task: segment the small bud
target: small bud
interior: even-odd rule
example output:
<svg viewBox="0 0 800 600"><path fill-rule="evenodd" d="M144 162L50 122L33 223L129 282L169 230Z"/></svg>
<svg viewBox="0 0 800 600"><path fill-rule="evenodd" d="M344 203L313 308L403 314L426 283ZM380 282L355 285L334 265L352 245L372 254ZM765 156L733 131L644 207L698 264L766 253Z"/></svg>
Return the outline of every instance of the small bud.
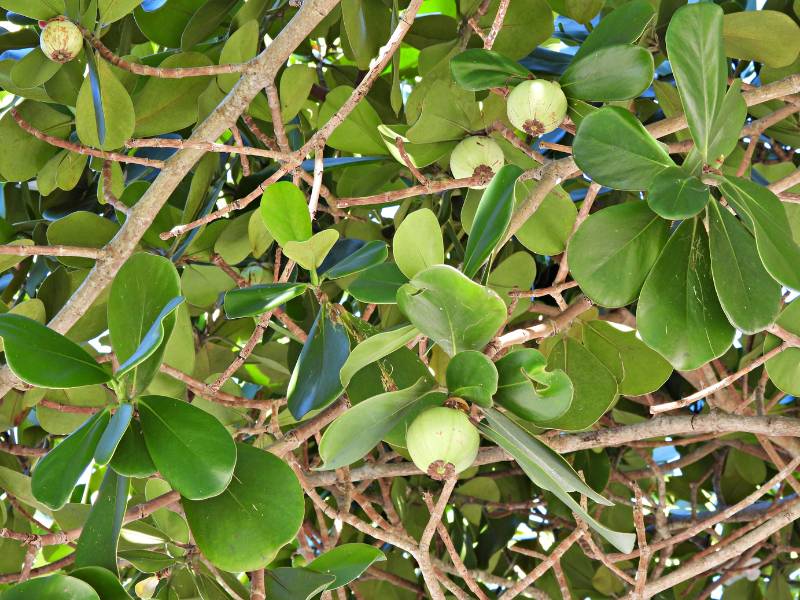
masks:
<svg viewBox="0 0 800 600"><path fill-rule="evenodd" d="M486 188L492 177L504 164L504 155L500 146L491 138L479 136L472 136L464 139L454 148L450 158L450 168L454 178L465 178L482 175L485 181L481 184L470 186L476 189Z"/></svg>
<svg viewBox="0 0 800 600"><path fill-rule="evenodd" d="M60 63L65 63L74 59L80 52L83 46L83 37L80 31L76 25L70 21L66 20L51 20L44 27L40 35L40 46L45 55L52 61Z"/></svg>
<svg viewBox="0 0 800 600"><path fill-rule="evenodd" d="M566 117L568 105L566 97L558 83L539 79L524 82L515 87L509 95L507 101L507 115L511 123L518 129L532 136L540 136L556 129Z"/></svg>

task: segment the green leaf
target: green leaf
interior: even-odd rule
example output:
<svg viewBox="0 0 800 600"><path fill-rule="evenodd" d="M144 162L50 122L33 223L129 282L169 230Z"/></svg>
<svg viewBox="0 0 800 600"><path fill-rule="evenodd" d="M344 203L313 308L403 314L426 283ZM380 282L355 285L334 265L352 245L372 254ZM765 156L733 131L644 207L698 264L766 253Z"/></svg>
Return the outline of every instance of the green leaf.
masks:
<svg viewBox="0 0 800 600"><path fill-rule="evenodd" d="M720 183L720 190L742 216L748 217L751 223L758 251L765 268L773 278L782 284L795 290L800 290L800 247L795 243L783 203L769 189L749 180L737 177L725 177Z"/></svg>
<svg viewBox="0 0 800 600"><path fill-rule="evenodd" d="M109 24L119 20L126 16L142 3L142 0L98 0L99 21L105 24Z"/></svg>
<svg viewBox="0 0 800 600"><path fill-rule="evenodd" d="M647 204L654 212L665 219L678 220L690 218L697 214L708 204L709 194L709 188L697 177L689 174L682 167L673 167L665 170L655 177L647 191Z"/></svg>
<svg viewBox="0 0 800 600"><path fill-rule="evenodd" d="M76 128L78 136L84 144L105 150L112 150L122 147L126 141L132 137L136 118L133 103L130 96L125 88L115 75L110 65L101 59L98 63L97 75L99 82L100 98L106 135L102 136L98 130L98 122L91 78L86 78L80 89L76 106Z"/></svg>
<svg viewBox="0 0 800 600"><path fill-rule="evenodd" d="M350 353L350 340L343 326L338 321L334 321L331 316L333 309L329 306L323 304L311 329L292 373L287 392L287 402L289 410L295 419L300 419L312 410L324 408L338 398L344 391L338 376Z"/></svg>
<svg viewBox="0 0 800 600"><path fill-rule="evenodd" d="M19 127L8 110L0 120L0 139L4 140L0 147L0 171L4 181L26 181L37 176L39 171L57 151L56 147L34 137ZM72 116L63 114L46 104L27 100L17 106L18 113L28 122L40 130L62 139L66 139L72 129Z"/></svg>
<svg viewBox="0 0 800 600"><path fill-rule="evenodd" d="M331 470L346 466L362 458L401 422L416 402L420 400L431 387L431 381L426 378L420 378L413 386L400 390L383 393L363 401L349 409L330 424L324 433L318 449L323 462L319 470Z"/></svg>
<svg viewBox="0 0 800 600"><path fill-rule="evenodd" d="M639 121L628 111L618 107L606 106L586 116L581 123L574 141L573 150L575 162L583 171L599 184L622 190L643 190L648 188L655 177L667 168L675 165L662 145L654 139ZM616 160L608 160L609 156L613 156Z"/></svg>
<svg viewBox="0 0 800 600"><path fill-rule="evenodd" d="M613 11L605 15L593 29L580 46L573 60L578 60L600 49L619 44L628 44L637 41L648 27L655 19L655 12L651 3L647 0L632 0L616 7Z"/></svg>
<svg viewBox="0 0 800 600"><path fill-rule="evenodd" d="M559 80L563 91L568 98L575 98L590 101L619 101L637 97L651 85L654 69L653 58L649 51L643 47L620 44L599 49L579 59L574 59Z"/></svg>
<svg viewBox="0 0 800 600"><path fill-rule="evenodd" d="M557 185L545 198L537 209L517 231L515 236L522 245L533 253L552 256L564 252L577 216L577 209L569 194ZM517 207L531 194L537 185L536 181L531 180L522 182L518 180L515 189L515 198Z"/></svg>
<svg viewBox="0 0 800 600"><path fill-rule="evenodd" d="M339 238L339 232L333 229L326 229L315 234L309 239L302 241L288 241L283 247L283 252L289 259L293 260L300 266L310 271L315 271L321 265L332 248Z"/></svg>
<svg viewBox="0 0 800 600"><path fill-rule="evenodd" d="M78 210L51 223L47 229L47 242L52 245L66 245L96 248L101 249L119 232L119 225L94 213ZM71 257L59 257L59 262L71 267L80 268L91 268L96 264L94 259Z"/></svg>
<svg viewBox="0 0 800 600"><path fill-rule="evenodd" d="M483 407L490 407L492 403L492 397L498 389L498 372L493 362L485 355L479 352L470 350L458 353L447 363L446 376L446 382L450 395L463 398L469 401L474 402Z"/></svg>
<svg viewBox="0 0 800 600"><path fill-rule="evenodd" d="M408 279L401 271L395 263L386 263L369 268L364 271L347 287L347 291L358 300L365 303L386 304L395 304L397 292L403 284L407 283Z"/></svg>
<svg viewBox="0 0 800 600"><path fill-rule="evenodd" d="M467 277L472 278L495 250L497 245L502 239L511 220L514 207L514 188L516 181L524 171L516 165L510 164L502 167L494 176L483 194L475 216L472 228L473 233L469 236L465 252L463 271Z"/></svg>
<svg viewBox="0 0 800 600"><path fill-rule="evenodd" d="M75 566L79 568L95 566L104 568L115 574L117 573L117 547L127 503L129 483L127 477L119 476L113 469L107 469L95 500L77 543Z"/></svg>
<svg viewBox="0 0 800 600"><path fill-rule="evenodd" d="M261 199L261 215L270 234L282 247L291 241L304 241L312 238L311 220L305 195L302 191L290 182L278 182L267 187Z"/></svg>
<svg viewBox="0 0 800 600"><path fill-rule="evenodd" d="M228 14L233 7L237 4L237 0L208 0L196 10L186 25L181 38L181 49L185 51L191 48L210 37L226 19Z"/></svg>
<svg viewBox="0 0 800 600"><path fill-rule="evenodd" d="M130 372L149 358L160 348L167 337L166 328L172 330L167 321L185 300L182 296L177 296L167 303L142 338L139 346L130 357L121 364L114 376L120 378ZM174 327L174 318L172 321Z"/></svg>
<svg viewBox="0 0 800 600"><path fill-rule="evenodd" d="M381 46L385 43L389 36L389 30L390 14L383 3L370 0L341 0L341 32L346 35L347 42L357 67L363 70L369 69L371 59L376 57Z"/></svg>
<svg viewBox="0 0 800 600"><path fill-rule="evenodd" d="M219 64L243 64L257 55L259 40L259 21L254 19L245 23L228 38L225 43L219 57ZM242 73L220 74L216 79L222 92L229 92L240 78Z"/></svg>
<svg viewBox="0 0 800 600"><path fill-rule="evenodd" d="M636 299L646 278L667 240L670 225L651 211L644 202L631 202L620 205L609 207L590 215L573 236L568 249L571 273L585 294L595 302L603 306L612 307L626 306Z"/></svg>
<svg viewBox="0 0 800 600"><path fill-rule="evenodd" d="M128 428L133 415L133 406L129 403L123 403L117 407L99 441L94 454L94 460L99 466L103 466L109 463L113 456L115 451Z"/></svg>
<svg viewBox="0 0 800 600"><path fill-rule="evenodd" d="M361 154L365 156L372 155L387 155L388 151L378 130L381 120L378 114L368 101L363 101L358 103L353 111L334 130L328 140L328 146L346 152ZM354 88L342 85L329 91L323 104L319 111L317 126L322 127L335 115L346 101L350 98Z"/></svg>
<svg viewBox="0 0 800 600"><path fill-rule="evenodd" d="M439 223L435 215L430 209L423 208L407 215L397 229L393 239L393 256L397 266L408 278L412 278L419 272L427 268L444 262L444 245Z"/></svg>
<svg viewBox="0 0 800 600"><path fill-rule="evenodd" d="M281 108L281 112L284 122L287 123L294 119L306 101L311 90L317 79L316 70L304 64L294 64L285 69L281 75L279 86L279 93Z"/></svg>
<svg viewBox="0 0 800 600"><path fill-rule="evenodd" d="M33 19L42 20L47 20L63 13L58 10L58 5L49 0L1 0L0 7Z"/></svg>
<svg viewBox="0 0 800 600"><path fill-rule="evenodd" d="M70 570L70 577L76 578L89 584L100 596L102 600L130 600L130 596L125 590L119 581L117 576L110 571L101 567L83 567Z"/></svg>
<svg viewBox="0 0 800 600"><path fill-rule="evenodd" d="M110 462L110 467L120 474L130 477L145 478L155 473L157 469L153 463L148 451L139 420L132 420L122 437Z"/></svg>
<svg viewBox="0 0 800 600"><path fill-rule="evenodd" d="M572 404L573 394L573 385L566 373L560 370L547 371L547 359L537 349L525 348L505 355L495 363L499 379L495 400L511 412L521 418L536 423L557 419L566 413Z"/></svg>
<svg viewBox="0 0 800 600"><path fill-rule="evenodd" d="M421 332L429 337L451 356L465 350L481 350L493 337L506 320L506 305L493 290L472 281L451 266L437 265L419 272L409 283L402 286L397 293L397 300L400 310Z"/></svg>
<svg viewBox="0 0 800 600"><path fill-rule="evenodd" d="M37 500L55 510L62 508L68 500L73 489L91 461L98 442L109 421L109 414L107 410L103 410L90 417L84 424L54 448L37 463L32 474L32 491Z"/></svg>
<svg viewBox="0 0 800 600"><path fill-rule="evenodd" d="M310 600L335 583L335 576L321 573L307 568L280 567L266 571L266 593L271 600Z"/></svg>
<svg viewBox="0 0 800 600"><path fill-rule="evenodd" d="M713 160L715 165L721 166L728 155L732 153L737 146L741 130L747 116L747 105L741 93L742 80L736 78L725 94L721 108L715 119L710 132L709 143L709 160ZM697 148L693 148L685 162L691 164L699 154Z"/></svg>
<svg viewBox="0 0 800 600"><path fill-rule="evenodd" d="M715 158L711 153L711 141L716 120L721 111L727 82L727 65L723 48L722 34L723 10L712 2L685 6L677 10L670 21L666 36L666 42L669 59L695 146L702 160L707 163Z"/></svg>
<svg viewBox="0 0 800 600"><path fill-rule="evenodd" d="M301 283L274 283L272 284L265 284L231 290L225 293L224 306L226 316L230 319L252 316L256 316L280 306L292 299L302 295L308 288L307 284Z"/></svg>
<svg viewBox="0 0 800 600"><path fill-rule="evenodd" d="M532 73L518 63L495 51L474 48L466 50L453 57L450 61L450 71L453 78L462 88L471 91L477 91L489 89L495 87L504 87L515 84L518 80L528 79Z"/></svg>
<svg viewBox="0 0 800 600"><path fill-rule="evenodd" d="M784 350L766 362L766 369L772 382L778 389L795 396L800 396L800 348L791 347ZM800 302L794 301L786 306L776 320L778 325L796 335L800 335ZM780 343L779 337L768 335L764 347L764 352L769 351Z"/></svg>
<svg viewBox="0 0 800 600"><path fill-rule="evenodd" d="M406 135L410 127L403 124L382 124L377 128L380 136L389 152L398 163L405 164L404 160L397 146L397 138L401 139L406 153L412 164L420 169L435 162L448 154L458 142L454 140L419 144L411 142Z"/></svg>
<svg viewBox="0 0 800 600"><path fill-rule="evenodd" d="M334 576L335 580L326 588L330 590L340 588L356 579L374 563L385 561L387 557L379 549L364 543L347 543L338 546L320 555L307 565L307 569Z"/></svg>
<svg viewBox="0 0 800 600"><path fill-rule="evenodd" d="M196 501L185 499L181 501L191 530L198 547L211 562L223 570L233 572L251 571L262 568L270 563L280 548L294 539L303 522L304 510L304 498L302 488L290 467L279 458L269 453L245 444L237 444L238 458L233 480L223 493L211 499Z"/></svg>
<svg viewBox="0 0 800 600"><path fill-rule="evenodd" d="M128 387L131 397L142 393L158 371L166 345L163 341L168 339L174 327L175 321L174 309L182 302L180 281L173 263L167 258L145 253L135 253L118 271L111 286L108 304L108 326L114 351L122 366L133 370L128 376ZM118 378L126 371L119 371Z"/></svg>
<svg viewBox="0 0 800 600"><path fill-rule="evenodd" d="M721 305L731 324L746 334L755 334L773 322L780 309L781 287L765 269L758 254L755 240L742 223L726 209L713 200L708 208L710 256L714 284Z"/></svg>
<svg viewBox="0 0 800 600"><path fill-rule="evenodd" d="M385 262L388 256L388 250L385 242L377 240L373 240L368 242L352 253L343 259L337 262L320 275L328 279L337 279L355 274Z"/></svg>
<svg viewBox="0 0 800 600"><path fill-rule="evenodd" d="M723 354L732 344L735 331L729 323L718 301L712 278L708 239L701 222L696 218L689 221L684 221L673 234L644 284L638 305L637 320L639 331L644 342L663 356L678 370L692 370Z"/></svg>
<svg viewBox="0 0 800 600"><path fill-rule="evenodd" d="M800 52L800 28L790 15L776 10L750 10L725 14L723 18L723 38L725 55L735 58L760 62L769 67L777 68L786 67L792 64Z"/></svg>
<svg viewBox="0 0 800 600"><path fill-rule="evenodd" d="M343 387L347 388L355 374L365 367L387 356L398 349L403 347L421 333L414 325L408 325L396 329L376 334L359 343L351 352L340 370L340 380Z"/></svg>
<svg viewBox="0 0 800 600"><path fill-rule="evenodd" d="M616 532L603 526L589 515L568 492L576 491L602 504L609 505L613 504L595 492L580 479L568 463L559 455L531 436L524 430L495 409L486 410L487 423L479 426L483 434L502 447L514 457L534 484L551 492L584 520L588 525L620 551L626 553L631 551L636 539L634 534Z"/></svg>
<svg viewBox="0 0 800 600"><path fill-rule="evenodd" d="M65 337L32 319L11 313L0 314L0 335L3 339L6 363L16 376L33 386L52 388L70 388L102 383L111 380L111 375L82 348Z"/></svg>
<svg viewBox="0 0 800 600"><path fill-rule="evenodd" d="M214 416L186 402L161 396L143 396L137 401L142 429L149 454L161 475L184 497L193 500L200 500L219 495L230 483L236 461L236 447L230 434Z"/></svg>
<svg viewBox="0 0 800 600"><path fill-rule="evenodd" d="M50 80L61 67L61 64L50 60L40 48L35 48L18 61L11 70L11 79L14 84L21 88L31 88L40 86Z"/></svg>
<svg viewBox="0 0 800 600"><path fill-rule="evenodd" d="M15 586L3 592L2 600L26 600L51 598L61 600L102 600L90 585L76 578L60 574L56 574L45 577L35 578Z"/></svg>
<svg viewBox="0 0 800 600"><path fill-rule="evenodd" d="M545 0L519 0L509 3L503 24L493 46L494 50L513 59L521 59L530 53L538 46L549 38L553 32L553 14ZM486 32L490 29L495 18L499 4L499 0L492 0L489 4L489 8L483 16L477 19L480 27ZM464 7L462 2L461 8L463 12Z"/></svg>

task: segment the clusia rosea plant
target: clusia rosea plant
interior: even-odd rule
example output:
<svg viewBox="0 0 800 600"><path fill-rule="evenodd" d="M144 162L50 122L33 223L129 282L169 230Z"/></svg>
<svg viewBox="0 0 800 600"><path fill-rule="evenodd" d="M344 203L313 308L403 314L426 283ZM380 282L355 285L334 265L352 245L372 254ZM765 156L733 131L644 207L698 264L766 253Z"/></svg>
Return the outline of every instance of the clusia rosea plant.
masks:
<svg viewBox="0 0 800 600"><path fill-rule="evenodd" d="M751 3L529 0L0 0L0 199L0 491L0 600L236 599L595 598L796 598L798 591L800 424L800 311L799 28L796 2Z"/></svg>

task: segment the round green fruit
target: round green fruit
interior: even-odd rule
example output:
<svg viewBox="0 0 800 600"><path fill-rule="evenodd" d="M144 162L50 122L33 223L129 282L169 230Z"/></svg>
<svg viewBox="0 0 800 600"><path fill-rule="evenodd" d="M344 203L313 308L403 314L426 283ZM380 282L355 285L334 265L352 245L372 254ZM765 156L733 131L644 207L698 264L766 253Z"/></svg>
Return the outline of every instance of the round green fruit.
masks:
<svg viewBox="0 0 800 600"><path fill-rule="evenodd" d="M530 135L539 136L554 130L561 124L567 113L567 99L558 83L540 79L522 82L512 90L507 99L507 115L511 123L517 128Z"/></svg>
<svg viewBox="0 0 800 600"><path fill-rule="evenodd" d="M462 411L445 407L436 407L421 413L408 428L406 436L407 449L415 465L435 479L445 479L451 472L459 473L470 467L476 458L480 441L477 429L470 421L468 416Z"/></svg>
<svg viewBox="0 0 800 600"><path fill-rule="evenodd" d="M66 63L77 57L83 46L83 37L78 27L69 20L52 20L45 25L40 34L40 46L42 51L50 60L60 63Z"/></svg>
<svg viewBox="0 0 800 600"><path fill-rule="evenodd" d="M450 158L450 169L455 178L468 178L474 176L483 176L484 182L469 187L480 189L487 187L491 177L504 165L504 155L500 146L491 138L479 136L473 136L463 139L454 149Z"/></svg>

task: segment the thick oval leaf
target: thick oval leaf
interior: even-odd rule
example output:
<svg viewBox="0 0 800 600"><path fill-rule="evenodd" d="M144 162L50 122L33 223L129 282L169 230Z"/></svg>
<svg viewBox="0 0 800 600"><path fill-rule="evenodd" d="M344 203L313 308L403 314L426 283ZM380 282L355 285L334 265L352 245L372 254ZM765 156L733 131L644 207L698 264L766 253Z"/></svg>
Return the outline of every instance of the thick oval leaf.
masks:
<svg viewBox="0 0 800 600"><path fill-rule="evenodd" d="M655 12L652 4L647 0L633 0L620 5L603 17L579 47L574 60L578 60L600 49L619 44L629 44L638 40L646 29L655 20Z"/></svg>
<svg viewBox="0 0 800 600"><path fill-rule="evenodd" d="M105 24L109 24L121 19L126 16L142 3L142 0L98 0L99 21Z"/></svg>
<svg viewBox="0 0 800 600"><path fill-rule="evenodd" d="M268 570L265 574L266 582L266 593L271 600L310 600L317 596L335 582L335 575L322 573L306 568L279 567L275 569Z"/></svg>
<svg viewBox="0 0 800 600"><path fill-rule="evenodd" d="M328 279L336 279L359 273L371 267L381 264L386 261L388 254L387 246L385 242L377 240L373 240L365 244L358 249L334 264L320 275Z"/></svg>
<svg viewBox="0 0 800 600"><path fill-rule="evenodd" d="M537 349L525 348L508 354L496 362L499 379L495 400L514 414L523 419L536 423L553 420L565 414L570 408L573 397L573 385L565 372L560 370L547 371L547 359Z"/></svg>
<svg viewBox="0 0 800 600"><path fill-rule="evenodd" d="M339 377L343 387L347 387L355 374L365 367L387 356L407 344L420 334L419 330L412 324L396 329L376 334L360 342L351 352L341 369Z"/></svg>
<svg viewBox="0 0 800 600"><path fill-rule="evenodd" d="M573 153L576 164L597 183L610 187L623 190L643 190L648 188L655 177L674 163L662 145L656 141L638 120L629 112L621 108L608 106L589 114L582 120L573 145ZM607 160L612 155L615 160Z"/></svg>
<svg viewBox="0 0 800 600"><path fill-rule="evenodd" d="M397 302L402 313L423 333L429 337L451 357L464 350L481 350L493 337L506 320L506 307L504 302L493 290L472 281L449 265L436 265L419 273L397 291Z"/></svg>
<svg viewBox="0 0 800 600"><path fill-rule="evenodd" d="M575 58L559 80L563 91L568 98L575 98L590 101L619 101L637 97L651 85L654 69L653 58L649 51L643 47L620 44L599 49L579 59Z"/></svg>
<svg viewBox="0 0 800 600"><path fill-rule="evenodd" d="M229 485L236 461L236 447L231 436L225 428L214 416L186 402L161 396L143 396L137 401L142 429L149 454L161 475L184 497L193 500L200 500L219 495Z"/></svg>
<svg viewBox="0 0 800 600"><path fill-rule="evenodd" d="M168 302L157 316L150 327L145 333L138 347L130 357L123 363L119 367L114 377L120 378L134 369L156 353L166 339L167 335L165 329L169 329L170 333L172 329L169 325L168 319L185 300L182 296L177 296Z"/></svg>
<svg viewBox="0 0 800 600"><path fill-rule="evenodd" d="M110 462L110 467L120 474L130 477L145 478L155 473L157 469L153 463L148 451L139 420L132 420L119 443Z"/></svg>
<svg viewBox="0 0 800 600"><path fill-rule="evenodd" d="M119 225L110 220L94 213L86 211L74 211L68 215L53 222L47 227L47 241L52 245L83 246L101 249L119 232ZM83 268L92 268L95 264L95 260L86 258L70 257L60 257L58 261L70 267Z"/></svg>
<svg viewBox="0 0 800 600"><path fill-rule="evenodd" d="M257 54L259 41L259 22L254 19L245 23L230 36L225 43L219 57L219 64L241 64L251 59ZM241 73L230 73L217 76L217 81L223 92L229 92L240 78Z"/></svg>
<svg viewBox="0 0 800 600"><path fill-rule="evenodd" d="M335 420L326 430L321 440L319 449L320 457L324 460L320 470L330 470L346 466L362 458L371 450L404 419L406 415L431 387L431 381L426 378L421 378L412 386L405 389L383 393L363 401L349 409Z"/></svg>
<svg viewBox="0 0 800 600"><path fill-rule="evenodd" d="M725 177L720 184L720 189L728 201L732 203L741 216L747 216L751 222L759 255L766 269L772 277L784 285L795 290L800 290L800 247L794 240L785 209L781 201L769 189L749 180L736 177Z"/></svg>
<svg viewBox="0 0 800 600"><path fill-rule="evenodd" d="M50 60L39 47L34 49L17 62L11 70L11 79L14 85L23 88L31 88L40 86L52 78L60 68L62 64Z"/></svg>
<svg viewBox="0 0 800 600"><path fill-rule="evenodd" d="M271 236L282 246L291 241L304 241L312 238L311 221L306 198L302 191L290 182L278 182L267 187L262 196L260 209L262 217Z"/></svg>
<svg viewBox="0 0 800 600"><path fill-rule="evenodd" d="M430 209L424 208L407 215L403 220L395 233L393 240L393 254L396 265L408 278L414 277L417 273L433 265L444 263L444 246L440 226L434 213Z"/></svg>
<svg viewBox="0 0 800 600"><path fill-rule="evenodd" d="M89 584L100 596L102 600L130 600L131 596L124 589L117 576L110 571L101 567L85 567L81 568L70 570L70 577L76 578Z"/></svg>
<svg viewBox="0 0 800 600"><path fill-rule="evenodd" d="M133 415L133 406L129 402L118 405L117 409L111 417L109 423L99 441L94 454L94 460L98 465L103 466L109 463L113 456L115 451L128 428Z"/></svg>
<svg viewBox="0 0 800 600"><path fill-rule="evenodd" d="M347 291L360 301L365 303L386 304L395 304L397 292L403 284L408 283L408 278L402 272L395 263L385 263L366 270L347 287Z"/></svg>
<svg viewBox="0 0 800 600"><path fill-rule="evenodd" d="M688 173L680 167L673 167L665 170L654 178L647 192L647 204L657 214L665 219L680 220L692 217L700 212L708 204L709 194L709 189L700 179Z"/></svg>
<svg viewBox="0 0 800 600"><path fill-rule="evenodd" d="M302 489L295 475L287 464L272 454L245 444L237 444L238 458L233 480L223 493L211 499L196 501L183 499L182 504L194 538L201 551L216 566L226 571L235 572L250 571L262 568L271 562L278 550L294 538L302 524L304 513L304 501Z"/></svg>
<svg viewBox="0 0 800 600"><path fill-rule="evenodd" d="M34 386L53 388L70 388L103 383L111 379L110 374L104 369L82 348L65 337L34 320L15 314L7 313L0 315L0 335L3 339L5 355L8 365L17 377Z"/></svg>
<svg viewBox="0 0 800 600"><path fill-rule="evenodd" d="M99 93L100 103L97 107L93 77L86 78L80 89L76 106L76 128L78 136L84 144L106 150L111 150L122 147L127 140L131 138L134 131L135 117L133 103L126 89L113 72L111 66L103 60L97 62L97 78L99 82ZM99 129L97 109L102 107L102 121L104 125L104 131Z"/></svg>
<svg viewBox="0 0 800 600"><path fill-rule="evenodd" d="M800 52L800 28L792 17L785 13L774 10L748 10L723 15L723 38L725 55L735 58L760 62L769 67L777 68L789 66L794 62Z"/></svg>
<svg viewBox="0 0 800 600"><path fill-rule="evenodd" d="M32 474L32 491L37 500L55 510L62 508L68 500L74 487L92 460L97 444L109 421L109 413L104 409L90 418L79 428L54 448L37 463Z"/></svg>
<svg viewBox="0 0 800 600"><path fill-rule="evenodd" d="M346 585L357 578L369 567L376 562L386 561L386 556L379 549L365 543L347 543L336 547L319 556L307 565L307 569L334 576L335 580L326 588L332 590Z"/></svg>
<svg viewBox="0 0 800 600"><path fill-rule="evenodd" d="M710 254L713 279L720 303L731 324L744 333L751 334L759 332L773 322L780 309L781 287L766 271L758 254L755 241L744 225L714 200L708 209Z"/></svg>
<svg viewBox="0 0 800 600"><path fill-rule="evenodd" d="M312 410L323 408L338 398L344 391L339 378L339 374L350 353L350 340L342 324L333 320L331 314L332 308L323 304L312 327L292 373L287 392L287 404L292 415L298 420Z"/></svg>
<svg viewBox="0 0 800 600"><path fill-rule="evenodd" d="M515 84L519 80L527 79L532 75L529 71L518 63L495 51L475 48L466 50L453 57L450 61L450 71L454 80L464 89L472 91L484 90L495 87L504 87Z"/></svg>
<svg viewBox="0 0 800 600"><path fill-rule="evenodd" d="M45 577L35 578L15 586L3 592L2 596L3 600L26 600L51 598L61 600L101 600L97 593L90 585L79 579L64 575L58 574Z"/></svg>
<svg viewBox="0 0 800 600"><path fill-rule="evenodd" d="M735 331L729 323L718 301L712 278L708 239L702 224L696 219L684 221L673 234L644 284L637 309L637 323L643 341L667 359L677 370L692 370L721 355L728 349L733 341Z"/></svg>
<svg viewBox="0 0 800 600"><path fill-rule="evenodd" d="M321 265L332 248L339 238L338 231L331 229L326 229L315 234L309 239L302 241L288 241L283 247L283 252L289 259L293 260L300 266L310 271L316 272L316 269Z"/></svg>
<svg viewBox="0 0 800 600"><path fill-rule="evenodd" d="M472 278L495 250L497 245L502 239L511 220L515 202L514 187L517 180L522 173L522 169L515 165L510 164L504 166L495 174L480 200L465 251L463 270L466 276Z"/></svg>
<svg viewBox="0 0 800 600"><path fill-rule="evenodd" d="M492 397L498 389L498 372L493 362L485 355L476 351L464 351L454 356L447 365L446 374L446 381L449 395L463 398L484 407L490 407L492 403Z"/></svg>
<svg viewBox="0 0 800 600"><path fill-rule="evenodd" d="M584 293L595 302L603 306L614 307L627 305L637 298L647 275L658 257L668 237L669 224L652 212L644 202L633 202L606 208L589 216L574 235L568 247L569 262L572 274Z"/></svg>
<svg viewBox="0 0 800 600"><path fill-rule="evenodd" d="M520 243L532 252L544 255L555 255L564 251L571 234L577 215L577 209L569 194L559 186L549 193L536 210L516 232L515 236ZM522 182L518 181L515 187L515 199L517 208L534 191L538 182L531 180ZM462 209L462 223L464 213Z"/></svg>
<svg viewBox="0 0 800 600"><path fill-rule="evenodd" d="M79 568L84 567L102 567L117 575L117 547L128 500L129 482L127 477L120 476L112 469L107 469L95 500L77 543L75 566Z"/></svg>
<svg viewBox="0 0 800 600"><path fill-rule="evenodd" d="M231 290L225 293L224 300L224 309L227 317L231 319L252 316L256 316L280 306L292 299L303 294L308 286L303 283L274 283L272 284L265 284Z"/></svg>

